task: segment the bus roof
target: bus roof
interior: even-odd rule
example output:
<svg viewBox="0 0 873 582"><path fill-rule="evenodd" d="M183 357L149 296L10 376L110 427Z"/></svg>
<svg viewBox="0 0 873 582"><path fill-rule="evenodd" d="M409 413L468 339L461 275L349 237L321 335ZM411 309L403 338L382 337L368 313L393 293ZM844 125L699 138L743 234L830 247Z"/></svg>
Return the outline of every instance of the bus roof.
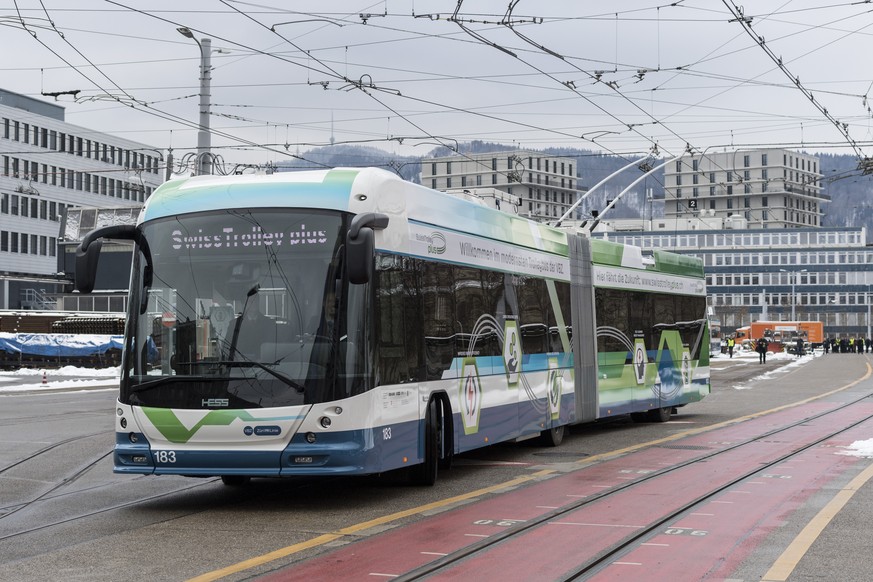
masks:
<svg viewBox="0 0 873 582"><path fill-rule="evenodd" d="M378 212L390 215L389 227L382 234L389 247L401 249L410 236L409 225L413 223L472 235L529 248L564 257L568 257L568 230L556 228L510 213L487 207L406 181L394 174L378 168L336 168L330 169L275 173L267 175L200 176L169 181L160 186L147 201L139 222L192 213L227 209L278 208L320 208L353 213ZM599 239L590 239L593 262L618 267L655 270L666 273L703 278L703 264L699 259L659 250L644 258L640 248Z"/></svg>

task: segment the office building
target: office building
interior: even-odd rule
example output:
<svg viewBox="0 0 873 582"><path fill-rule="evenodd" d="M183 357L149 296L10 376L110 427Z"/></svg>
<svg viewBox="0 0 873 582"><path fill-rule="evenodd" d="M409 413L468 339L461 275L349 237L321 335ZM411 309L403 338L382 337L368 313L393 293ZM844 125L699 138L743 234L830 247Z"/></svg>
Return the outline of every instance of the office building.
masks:
<svg viewBox="0 0 873 582"><path fill-rule="evenodd" d="M873 296L873 247L867 246L866 229L862 227L771 229L740 228L730 220L718 226L709 218L707 224L718 229L690 229L688 224L701 225L697 220L684 224L684 229L674 230L674 221L654 219L651 229L643 231L643 220L636 231L632 230L632 220L602 224L603 230L592 235L649 249L664 249L701 258L704 263L711 316L720 321L723 332L729 333L756 320L784 320L810 320L823 322L826 335L833 337L871 337L871 300Z"/></svg>
<svg viewBox="0 0 873 582"><path fill-rule="evenodd" d="M0 309L55 309L58 305L58 295L71 289L69 283L63 276L58 255L60 223L68 208L88 207L117 208L141 206L162 180L163 154L150 146L70 124L65 121L65 110L62 106L6 91L0 90L0 212ZM126 288L127 280L118 282L119 288Z"/></svg>

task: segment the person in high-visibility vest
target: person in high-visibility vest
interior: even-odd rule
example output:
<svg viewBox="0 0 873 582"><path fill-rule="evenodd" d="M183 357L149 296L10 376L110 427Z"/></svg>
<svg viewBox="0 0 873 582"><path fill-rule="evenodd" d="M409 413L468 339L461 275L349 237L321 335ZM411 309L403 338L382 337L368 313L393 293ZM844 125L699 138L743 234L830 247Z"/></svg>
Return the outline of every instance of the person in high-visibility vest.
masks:
<svg viewBox="0 0 873 582"><path fill-rule="evenodd" d="M735 340L732 336L727 338L727 347L730 359L731 358L732 358L735 344Z"/></svg>

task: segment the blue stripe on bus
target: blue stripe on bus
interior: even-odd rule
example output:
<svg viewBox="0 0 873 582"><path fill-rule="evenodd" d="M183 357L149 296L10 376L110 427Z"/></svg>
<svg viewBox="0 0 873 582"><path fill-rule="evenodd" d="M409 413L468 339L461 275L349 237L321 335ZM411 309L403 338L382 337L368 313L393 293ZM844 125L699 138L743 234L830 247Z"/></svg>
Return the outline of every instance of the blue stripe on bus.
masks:
<svg viewBox="0 0 873 582"><path fill-rule="evenodd" d="M461 414L456 412L453 419L455 428L456 451L465 452L480 448L484 445L535 435L553 426L570 424L575 421L575 393L564 393L561 398L559 419L552 422L548 409L548 402L546 398L541 398L534 401L525 401L494 407L481 409L478 432L465 434Z"/></svg>
<svg viewBox="0 0 873 582"><path fill-rule="evenodd" d="M304 432L294 435L289 445L283 451L170 449L152 451L144 435L140 435L137 444L130 443L128 433L116 433L115 462L114 472L119 473L160 474L178 474L192 476L238 475L267 476L371 474L398 468L416 463L420 455L416 449L419 439L420 421L411 421L371 429L318 433L314 444L307 443ZM134 458L144 458L146 462L135 462Z"/></svg>
<svg viewBox="0 0 873 582"><path fill-rule="evenodd" d="M307 443L304 432L296 434L282 454L281 475L356 474L376 473L403 466L402 457L415 457L415 445L418 439L417 431L418 423L413 421L389 426L333 433L316 433L316 443Z"/></svg>
<svg viewBox="0 0 873 582"><path fill-rule="evenodd" d="M548 352L539 354L522 354L521 369L524 374L553 370L550 360L557 360L559 370L573 371L573 353ZM475 356L476 367L480 377L484 376L506 374L506 366L504 358L501 354L500 356ZM459 378L465 361L469 358L463 357L454 359L450 367L444 371L442 379Z"/></svg>
<svg viewBox="0 0 873 582"><path fill-rule="evenodd" d="M349 431L316 433L316 443L307 443L304 432L294 435L284 451L194 450L173 450L175 462L154 463L161 451L151 451L145 436L139 434L136 445L130 442L129 433L116 433L115 473L146 473L200 476L226 475L273 476L355 475L379 473L413 465L423 460L424 419ZM564 393L561 399L559 420L550 420L547 398L485 408L480 411L479 428L475 433L465 434L460 411L453 412L455 452L466 452L491 444L536 434L552 426L572 424L575 420L575 393ZM702 398L698 395L679 392L673 399L659 401L653 394L647 398L615 403L600 409L598 417L607 417L661 407L681 405ZM147 458L146 464L133 462L133 457ZM692 381L698 388L705 385L705 381Z"/></svg>
<svg viewBox="0 0 873 582"><path fill-rule="evenodd" d="M123 473L151 474L154 470L149 443L144 434L131 432L116 432L116 440L114 452L114 473ZM131 437L136 438L136 443L131 442Z"/></svg>
<svg viewBox="0 0 873 582"><path fill-rule="evenodd" d="M280 451L236 450L231 451L209 450L172 450L175 454L175 462L156 462L154 474L182 474L190 476L207 476L235 474L254 476L277 476ZM162 451L154 451L153 458L157 456Z"/></svg>

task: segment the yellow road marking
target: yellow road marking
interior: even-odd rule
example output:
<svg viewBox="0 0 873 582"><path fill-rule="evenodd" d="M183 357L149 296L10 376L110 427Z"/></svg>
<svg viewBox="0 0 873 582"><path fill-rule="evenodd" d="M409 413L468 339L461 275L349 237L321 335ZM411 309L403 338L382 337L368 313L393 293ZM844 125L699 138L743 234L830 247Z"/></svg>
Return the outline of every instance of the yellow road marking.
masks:
<svg viewBox="0 0 873 582"><path fill-rule="evenodd" d="M762 416L805 404L820 399L827 397L850 388L869 378L873 375L873 367L867 362L866 372L863 376L852 382L834 390L795 402L711 425L680 432L663 438L634 445L625 448L580 459L576 464L583 465L619 456L645 448L658 445L733 425Z"/></svg>
<svg viewBox="0 0 873 582"><path fill-rule="evenodd" d="M801 559L826 527L859 489L873 477L873 465L870 465L844 488L840 490L828 504L810 521L786 549L764 576L761 582L782 582L788 579Z"/></svg>
<svg viewBox="0 0 873 582"><path fill-rule="evenodd" d="M216 570L191 578L187 582L211 582L238 572L244 571L299 552L326 544L348 535L354 534L375 526L382 525L407 517L448 506L458 502L471 499L553 474L556 470L542 470L529 475L513 479L506 482L442 500L419 506L349 526L332 533L324 534L303 542L295 544ZM834 390L796 402L708 426L688 430L666 437L605 453L584 458L576 462L577 465L585 465L619 456L645 448L714 430L821 399L853 387L873 375L873 367L867 362L866 372L861 378Z"/></svg>
<svg viewBox="0 0 873 582"><path fill-rule="evenodd" d="M542 470L529 475L516 478L500 484L480 489L456 496L380 517L343 528L334 533L324 534L303 542L282 548L269 553L246 560L219 570L212 571L190 579L189 582L204 582L217 580L228 575L246 570L299 552L311 548L326 544L347 535L351 535L379 525L383 525L407 517L477 497L521 484L551 474L553 470Z"/></svg>

